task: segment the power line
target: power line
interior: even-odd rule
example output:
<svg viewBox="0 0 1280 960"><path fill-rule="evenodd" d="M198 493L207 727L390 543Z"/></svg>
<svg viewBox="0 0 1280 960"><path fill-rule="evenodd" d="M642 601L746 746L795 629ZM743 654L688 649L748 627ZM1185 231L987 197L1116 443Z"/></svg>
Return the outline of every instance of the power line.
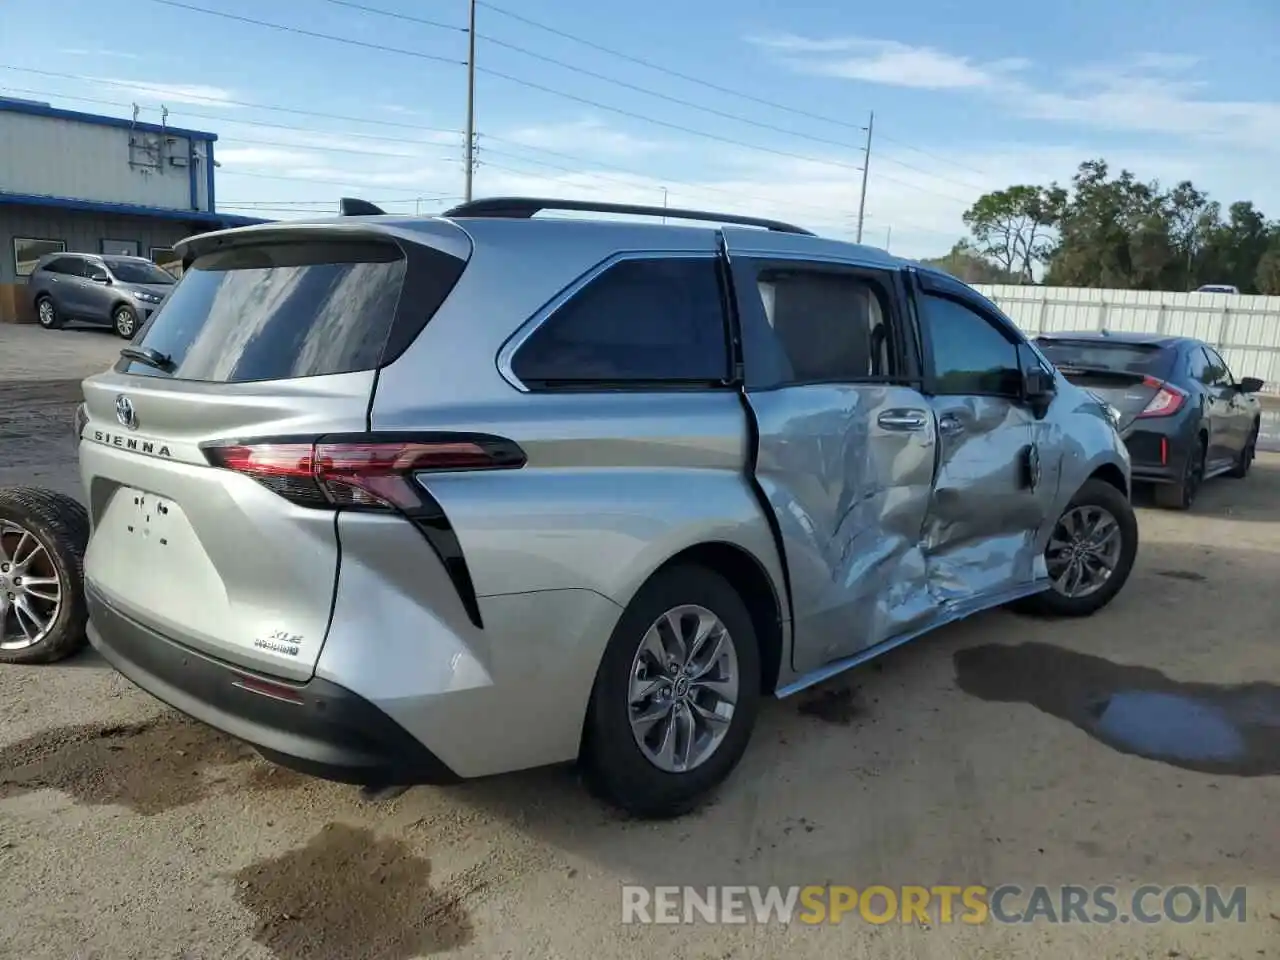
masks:
<svg viewBox="0 0 1280 960"><path fill-rule="evenodd" d="M787 158L856 170L861 168L847 162L803 155L752 144L615 107L489 68L476 66L477 71L529 88L632 118L714 141ZM234 20L320 39L393 53L465 66L464 62L450 60L432 55L321 33L208 9L174 0L151 0L159 4Z"/></svg>
<svg viewBox="0 0 1280 960"><path fill-rule="evenodd" d="M554 27L482 0L477 0L477 5L524 24L617 58L678 79L770 108L860 132L866 129L859 124L812 112L757 96L664 66ZM940 162L986 176L985 172L882 134L881 138Z"/></svg>
<svg viewBox="0 0 1280 960"><path fill-rule="evenodd" d="M438 133L463 134L460 129L439 128L422 125L280 106L220 97L204 97L196 94L184 93L183 100L197 100L212 106L224 105L264 110L325 119L329 119ZM59 79L114 86L141 92L147 87L135 82L98 78L82 75L63 73L0 63L0 69L32 74ZM111 101L80 97L66 96L66 99L130 106ZM61 94L50 94L33 90L23 91L48 96L65 96ZM211 117L232 122L231 118Z"/></svg>
<svg viewBox="0 0 1280 960"><path fill-rule="evenodd" d="M370 157L382 157L393 159L457 161L455 157L426 157L411 153L389 153L373 150L303 143L257 139L244 139L232 137L220 138L218 144L240 144L250 146L269 146L321 153L344 153ZM423 146L436 146L438 145L424 142Z"/></svg>
<svg viewBox="0 0 1280 960"><path fill-rule="evenodd" d="M862 129L861 125L810 112L762 98L663 66L651 62L643 58L628 54L515 13L482 0L477 0L478 5L499 14L559 37L570 40L604 53L670 76L748 101L782 111L858 131Z"/></svg>
<svg viewBox="0 0 1280 960"><path fill-rule="evenodd" d="M421 146L442 146L438 142L380 135L351 131L330 131L255 120L240 119L193 112L179 106L170 109L170 114L236 125L244 125L304 133L314 136L325 135L347 138L360 138L383 142ZM71 95L5 85L3 89L13 92L49 97L57 97L67 100L126 108L134 106L129 102ZM283 109L263 106L263 109ZM461 131L443 131L457 133ZM227 142L220 138L218 142ZM340 119L336 114L333 119Z"/></svg>
<svg viewBox="0 0 1280 960"><path fill-rule="evenodd" d="M184 3L179 0L152 0L152 2L171 7L308 37L336 42L367 49L391 53L452 65L464 66L465 62L437 55L342 37L259 19Z"/></svg>
<svg viewBox="0 0 1280 960"><path fill-rule="evenodd" d="M452 31L456 31L464 33L469 32L467 27L450 24L424 18L403 14L394 14L397 18L405 21ZM365 12L390 16L389 12L370 6L350 0L325 0L332 4Z"/></svg>
<svg viewBox="0 0 1280 960"><path fill-rule="evenodd" d="M411 194L407 199L413 199L421 192L410 187L396 187L392 186L366 183L362 184L357 181L341 181L286 174L271 174L255 171L246 171L223 167L220 171L220 176L235 176L284 181L303 182L335 186L345 189L353 188L372 187L376 189L389 189L402 190Z"/></svg>

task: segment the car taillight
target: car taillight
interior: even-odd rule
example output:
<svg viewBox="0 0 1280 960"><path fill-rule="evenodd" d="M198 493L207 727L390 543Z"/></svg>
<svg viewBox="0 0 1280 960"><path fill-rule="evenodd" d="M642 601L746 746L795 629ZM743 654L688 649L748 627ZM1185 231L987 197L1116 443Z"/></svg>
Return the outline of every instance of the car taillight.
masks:
<svg viewBox="0 0 1280 960"><path fill-rule="evenodd" d="M425 497L411 476L420 472L463 471L519 468L525 464L525 453L512 441L485 435L436 434L410 437L367 436L326 437L313 441L291 439L258 443L213 443L202 445L209 464L247 475L295 504L308 507L413 510L423 506Z"/></svg>
<svg viewBox="0 0 1280 960"><path fill-rule="evenodd" d="M1152 377L1148 376L1143 379L1143 385L1157 390L1156 394L1137 417L1154 417L1169 416L1180 410L1187 397L1187 393L1179 388Z"/></svg>

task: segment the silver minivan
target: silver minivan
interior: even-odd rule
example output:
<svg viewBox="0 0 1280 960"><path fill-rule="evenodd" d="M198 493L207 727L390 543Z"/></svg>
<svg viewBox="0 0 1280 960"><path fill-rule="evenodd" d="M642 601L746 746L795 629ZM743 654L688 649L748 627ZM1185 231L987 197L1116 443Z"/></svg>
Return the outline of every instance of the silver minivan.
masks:
<svg viewBox="0 0 1280 960"><path fill-rule="evenodd" d="M731 772L746 749L762 696L786 697L960 617L1005 604L1059 617L1093 614L1122 589L1138 550L1127 453L1108 405L1064 380L994 305L951 276L868 247L819 238L789 224L719 214L518 198L475 201L435 218L364 216L254 226L196 236L181 245L185 276L111 370L85 380L79 457L93 528L85 563L91 641L121 673L172 706L254 745L269 759L331 779L374 785L438 783L578 759L602 796L641 816L684 812ZM534 216L559 210L592 211L615 219ZM622 222L625 213L686 222Z"/></svg>

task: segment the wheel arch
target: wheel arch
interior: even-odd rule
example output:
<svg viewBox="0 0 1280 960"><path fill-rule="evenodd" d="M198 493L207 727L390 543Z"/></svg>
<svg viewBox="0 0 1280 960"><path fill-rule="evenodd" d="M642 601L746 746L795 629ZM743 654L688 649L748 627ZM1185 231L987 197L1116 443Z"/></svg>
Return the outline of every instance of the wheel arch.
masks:
<svg viewBox="0 0 1280 960"><path fill-rule="evenodd" d="M651 573L645 582L674 566L691 563L705 567L722 576L738 593L747 608L756 631L760 657L762 694L771 694L776 687L783 660L784 647L783 613L778 590L762 561L742 546L724 541L709 541L690 546L673 555Z"/></svg>
<svg viewBox="0 0 1280 960"><path fill-rule="evenodd" d="M1097 467L1087 476L1086 481L1096 479L1105 482L1119 490L1124 496L1129 497L1131 493L1128 482L1124 473L1116 464L1108 462Z"/></svg>

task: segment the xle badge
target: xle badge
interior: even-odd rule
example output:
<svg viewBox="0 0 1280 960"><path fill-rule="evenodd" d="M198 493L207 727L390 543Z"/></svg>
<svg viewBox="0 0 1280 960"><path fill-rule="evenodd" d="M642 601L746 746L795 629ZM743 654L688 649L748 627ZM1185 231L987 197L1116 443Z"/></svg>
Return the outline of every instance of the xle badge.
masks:
<svg viewBox="0 0 1280 960"><path fill-rule="evenodd" d="M1032 491L1037 488L1041 478L1041 463L1037 444L1031 444L1023 451L1023 482L1025 487Z"/></svg>
<svg viewBox="0 0 1280 960"><path fill-rule="evenodd" d="M253 643L255 647L275 653L296 657L300 651L300 645L303 639L300 635L292 634L282 630L274 630L268 636L256 638Z"/></svg>

